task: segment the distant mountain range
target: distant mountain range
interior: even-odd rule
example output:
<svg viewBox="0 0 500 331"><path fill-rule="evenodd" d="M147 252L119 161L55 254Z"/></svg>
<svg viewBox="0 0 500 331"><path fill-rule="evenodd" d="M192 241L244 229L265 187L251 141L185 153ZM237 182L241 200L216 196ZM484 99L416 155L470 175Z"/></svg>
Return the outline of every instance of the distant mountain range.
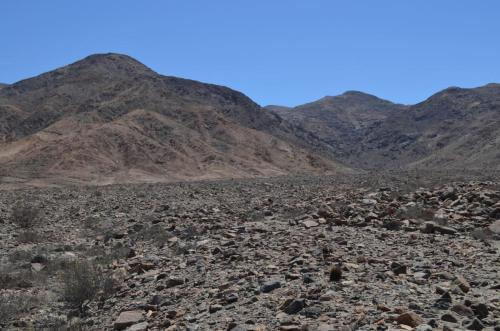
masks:
<svg viewBox="0 0 500 331"><path fill-rule="evenodd" d="M312 134L263 109L243 94L225 87L160 75L128 56L116 54L100 54L91 56L65 67L4 87L0 91L0 172L3 182L30 181L36 183L86 182L105 183L267 176L306 172L320 173L350 170L334 161L328 146Z"/></svg>
<svg viewBox="0 0 500 331"><path fill-rule="evenodd" d="M313 132L324 142L332 147L336 159L353 168L364 169L430 168L447 169L500 169L500 84L489 84L482 87L467 89L452 87L437 93L419 104L408 106L395 104L361 92L347 92L339 96L323 98L317 101L293 108L274 106L268 106L267 109L278 114L286 120L300 125L306 130Z"/></svg>
<svg viewBox="0 0 500 331"><path fill-rule="evenodd" d="M9 85L0 84L0 183L25 183L38 184L147 182L284 175L303 173L345 173L365 170L415 167L442 168L500 168L500 85L492 84L473 89L449 88L416 105L410 106L395 104L361 92L351 91L293 108L274 106L261 107L241 93L225 87L157 74L129 56L117 54L97 54L53 71Z"/></svg>

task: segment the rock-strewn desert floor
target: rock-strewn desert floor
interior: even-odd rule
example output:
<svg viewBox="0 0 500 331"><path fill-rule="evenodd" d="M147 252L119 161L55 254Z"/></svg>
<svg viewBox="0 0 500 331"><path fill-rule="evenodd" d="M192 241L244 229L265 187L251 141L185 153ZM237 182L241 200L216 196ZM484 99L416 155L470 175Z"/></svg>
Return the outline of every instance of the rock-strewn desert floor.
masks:
<svg viewBox="0 0 500 331"><path fill-rule="evenodd" d="M144 185L124 185L11 190L0 191L0 328L6 330L389 330L500 330L500 186L498 174L482 175L439 173L385 173L328 177L309 177Z"/></svg>

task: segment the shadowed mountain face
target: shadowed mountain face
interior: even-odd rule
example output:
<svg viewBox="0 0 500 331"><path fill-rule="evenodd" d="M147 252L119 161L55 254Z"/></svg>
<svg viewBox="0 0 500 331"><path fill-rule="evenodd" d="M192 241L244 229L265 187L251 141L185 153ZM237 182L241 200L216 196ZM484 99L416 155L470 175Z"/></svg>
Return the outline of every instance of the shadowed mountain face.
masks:
<svg viewBox="0 0 500 331"><path fill-rule="evenodd" d="M394 104L390 102L365 93L354 91L350 91L338 96L327 96L317 101L293 108L288 108L276 106L268 106L267 109L276 113L291 122L303 126L305 130L313 132L322 140L332 147L335 155L341 158L348 159L355 151L357 145L362 142L366 129L381 122L396 112L406 108L403 106Z"/></svg>
<svg viewBox="0 0 500 331"><path fill-rule="evenodd" d="M471 89L449 88L432 96L424 102L411 106L397 105L360 92L349 92L336 97L326 97L318 101L294 108L287 108L272 106L266 108L294 123L300 125L306 130L313 132L334 149L336 157L355 168L372 169L410 167L443 168L466 168L475 169L484 167L500 169L500 84L490 84L483 87Z"/></svg>
<svg viewBox="0 0 500 331"><path fill-rule="evenodd" d="M228 88L179 78L162 76L128 56L116 54L91 55L71 65L4 87L0 91L0 168L5 179L51 181L56 178L92 181L106 183L277 175L295 172L342 171L347 169L328 158L329 147L308 131L285 122L279 116L264 110L244 95Z"/></svg>

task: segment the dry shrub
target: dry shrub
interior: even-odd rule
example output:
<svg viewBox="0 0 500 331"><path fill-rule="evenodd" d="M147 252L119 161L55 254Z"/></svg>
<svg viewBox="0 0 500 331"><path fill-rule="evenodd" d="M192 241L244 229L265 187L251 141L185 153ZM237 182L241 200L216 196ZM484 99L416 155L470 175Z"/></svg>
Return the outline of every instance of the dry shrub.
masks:
<svg viewBox="0 0 500 331"><path fill-rule="evenodd" d="M74 318L68 321L64 316L45 315L40 319L35 322L36 324L35 330L54 331L83 331L90 330L80 319Z"/></svg>
<svg viewBox="0 0 500 331"><path fill-rule="evenodd" d="M13 208L11 214L11 221L16 224L20 227L24 229L31 229L38 223L40 215L40 210L38 207L18 202Z"/></svg>
<svg viewBox="0 0 500 331"><path fill-rule="evenodd" d="M97 265L87 261L73 261L66 265L66 267L62 273L62 279L63 298L71 305L76 308L82 309L83 305L88 301L92 301L99 296L104 297L110 294L111 290L109 277L107 277Z"/></svg>
<svg viewBox="0 0 500 331"><path fill-rule="evenodd" d="M24 293L19 293L7 291L0 291L0 330L2 325L4 325L11 321L15 320L20 314L27 313L31 306L35 305L39 300L39 298L30 294Z"/></svg>
<svg viewBox="0 0 500 331"><path fill-rule="evenodd" d="M17 241L20 243L37 243L41 241L41 237L39 233L33 230L27 230L20 233L19 233L17 237Z"/></svg>

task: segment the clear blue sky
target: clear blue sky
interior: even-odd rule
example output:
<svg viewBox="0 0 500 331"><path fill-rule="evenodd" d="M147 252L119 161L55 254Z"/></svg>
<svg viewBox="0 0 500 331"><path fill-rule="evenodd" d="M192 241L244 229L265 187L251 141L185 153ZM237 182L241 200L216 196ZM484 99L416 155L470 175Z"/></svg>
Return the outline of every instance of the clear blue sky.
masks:
<svg viewBox="0 0 500 331"><path fill-rule="evenodd" d="M474 87L490 82L500 82L500 0L428 0L414 1L392 0L363 1L307 0L210 0L147 1L111 0L31 0L0 0L0 82L11 83L73 62L92 53L117 52L131 55L161 74L177 76L225 85L243 92L261 104L297 105L328 95L335 95L347 90L360 90L401 103L415 103L448 86Z"/></svg>

